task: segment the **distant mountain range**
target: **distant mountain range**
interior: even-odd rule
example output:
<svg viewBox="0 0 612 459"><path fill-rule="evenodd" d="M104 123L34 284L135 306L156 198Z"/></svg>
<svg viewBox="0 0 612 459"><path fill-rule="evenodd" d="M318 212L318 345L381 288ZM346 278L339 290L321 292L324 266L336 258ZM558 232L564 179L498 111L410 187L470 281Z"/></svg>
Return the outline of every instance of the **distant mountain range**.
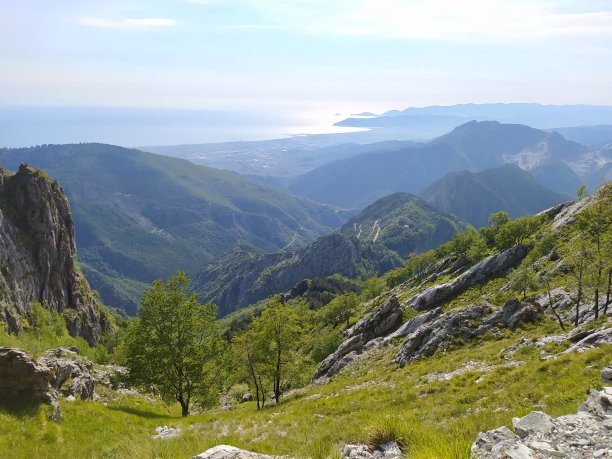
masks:
<svg viewBox="0 0 612 459"><path fill-rule="evenodd" d="M507 164L500 167L486 170L476 173L464 171L450 173L434 183L421 193L420 197L442 211L452 214L478 228L485 225L489 224L488 218L493 212L506 211L512 218L535 213L561 202L571 200L569 196L555 192L541 185L527 172L514 165Z"/></svg>
<svg viewBox="0 0 612 459"><path fill-rule="evenodd" d="M364 154L322 166L295 179L288 189L296 194L320 201L341 206L362 208L383 196L399 191L413 193L418 193L448 173L463 170L475 172L511 163L527 170L535 169L544 186L554 187L557 192L574 193L576 183L590 183L591 175L600 170L612 161L612 157L603 152L593 152L587 147L567 140L557 133L550 133L518 124L503 124L492 121L477 122L471 121L426 144L413 145L393 151ZM562 190L555 178L553 171L559 170L559 163L566 165Z"/></svg>
<svg viewBox="0 0 612 459"><path fill-rule="evenodd" d="M449 123L455 123L451 128L470 120L484 121L493 120L505 123L512 123L523 124L542 129L560 126L579 126L609 124L612 120L612 106L594 105L545 105L529 103L512 103L508 104L495 103L491 104L464 104L445 106L412 107L401 111L395 110L389 111L378 116L365 118L348 118L337 123L338 126L351 127L390 128L405 127L410 128L416 125L426 125L430 130L437 126L443 130L449 130Z"/></svg>
<svg viewBox="0 0 612 459"><path fill-rule="evenodd" d="M0 149L0 165L15 171L21 162L43 169L62 184L69 198L75 222L78 259L93 288L99 290L105 303L134 313L144 287L157 278L166 277L180 267L190 273L196 272L201 266L227 252L239 241L246 241L261 250L270 251L296 249L337 228L346 220L339 211L331 207L293 196L286 192L253 182L234 173L194 165L187 161L104 144L74 144L70 145L49 145L19 149Z"/></svg>

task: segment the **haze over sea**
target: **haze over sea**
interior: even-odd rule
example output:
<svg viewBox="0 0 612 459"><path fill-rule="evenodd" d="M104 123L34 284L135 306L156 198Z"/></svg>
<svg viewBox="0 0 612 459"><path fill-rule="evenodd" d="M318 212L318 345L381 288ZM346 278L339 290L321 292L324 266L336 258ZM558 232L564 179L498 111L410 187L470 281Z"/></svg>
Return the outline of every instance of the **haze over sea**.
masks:
<svg viewBox="0 0 612 459"><path fill-rule="evenodd" d="M258 140L281 138L297 135L350 132L363 129L333 126L334 122L350 115L350 111L340 114L327 109L278 107L267 109L238 109L234 110L107 107L33 107L0 107L0 147L21 147L42 144L56 144L86 142L98 142L133 147L148 145L163 145Z"/></svg>

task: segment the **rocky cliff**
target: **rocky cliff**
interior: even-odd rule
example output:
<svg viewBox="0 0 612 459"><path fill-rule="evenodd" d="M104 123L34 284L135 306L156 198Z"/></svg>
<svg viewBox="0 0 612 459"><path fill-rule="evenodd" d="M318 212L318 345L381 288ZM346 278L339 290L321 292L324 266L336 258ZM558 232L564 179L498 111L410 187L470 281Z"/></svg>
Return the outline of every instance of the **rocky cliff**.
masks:
<svg viewBox="0 0 612 459"><path fill-rule="evenodd" d="M22 330L33 302L40 302L46 309L63 313L70 335L83 337L91 344L96 343L104 333L110 330L111 326L103 308L98 302L75 262L76 249L73 222L67 199L57 181L52 182L44 172L21 165L17 173L12 176L0 168L0 320L11 333Z"/></svg>

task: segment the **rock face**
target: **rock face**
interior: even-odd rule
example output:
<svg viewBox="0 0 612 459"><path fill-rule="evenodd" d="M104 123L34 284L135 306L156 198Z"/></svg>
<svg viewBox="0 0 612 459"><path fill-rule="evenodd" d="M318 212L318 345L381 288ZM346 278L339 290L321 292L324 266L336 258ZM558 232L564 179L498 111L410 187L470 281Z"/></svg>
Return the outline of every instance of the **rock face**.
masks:
<svg viewBox="0 0 612 459"><path fill-rule="evenodd" d="M338 348L334 353L330 355L321 363L316 372L314 378L317 379L326 376L330 376L336 373L353 360L357 355L361 353L377 338L385 336L395 330L401 325L403 317L403 313L399 302L394 295L375 310L371 316L361 320L350 329L345 332L347 338Z"/></svg>
<svg viewBox="0 0 612 459"><path fill-rule="evenodd" d="M524 417L513 419L514 432L504 427L479 434L471 449L472 457L476 459L485 458L555 458L600 458L612 457L612 387L606 387L601 391L592 391L588 400L581 406L576 414L553 418L542 412L535 411Z"/></svg>
<svg viewBox="0 0 612 459"><path fill-rule="evenodd" d="M64 395L77 397L83 400L93 400L94 394L95 379L92 374L93 364L90 360L84 357L80 356L75 352L64 348L58 348L46 351L44 356L38 359L39 363L43 364L52 369L54 376L51 382L56 391L61 391ZM64 383L70 381L69 387L64 387Z"/></svg>
<svg viewBox="0 0 612 459"><path fill-rule="evenodd" d="M407 335L396 356L395 360L401 367L418 357L432 355L440 347L448 343L454 338L469 339L497 328L513 328L524 322L534 322L542 318L542 312L536 307L528 303L523 303L515 299L510 299L500 308L494 309L492 305L486 302L459 309L452 310L442 314L431 314L429 321L423 323L422 318L418 317L407 322L402 328L415 329ZM413 328L411 321L415 321L421 324Z"/></svg>
<svg viewBox="0 0 612 459"><path fill-rule="evenodd" d="M522 245L516 245L500 253L489 256L458 277L448 282L434 286L411 298L405 305L416 310L427 310L473 286L488 279L505 273L510 269L516 267L528 253L528 248Z"/></svg>
<svg viewBox="0 0 612 459"><path fill-rule="evenodd" d="M33 302L40 302L46 309L63 313L71 335L84 337L90 344L95 344L105 332L110 330L111 326L104 312L92 293L86 280L75 264L76 251L73 222L66 197L58 182L51 182L45 174L22 165L16 174L8 175L0 168L0 319L11 332L19 332L22 328L22 318L27 315Z"/></svg>
<svg viewBox="0 0 612 459"><path fill-rule="evenodd" d="M55 408L51 419L61 421L61 411L57 402L57 394L52 385L55 376L53 370L42 363L37 362L21 349L1 347L0 352L0 402L17 403L23 402L46 403L50 404Z"/></svg>

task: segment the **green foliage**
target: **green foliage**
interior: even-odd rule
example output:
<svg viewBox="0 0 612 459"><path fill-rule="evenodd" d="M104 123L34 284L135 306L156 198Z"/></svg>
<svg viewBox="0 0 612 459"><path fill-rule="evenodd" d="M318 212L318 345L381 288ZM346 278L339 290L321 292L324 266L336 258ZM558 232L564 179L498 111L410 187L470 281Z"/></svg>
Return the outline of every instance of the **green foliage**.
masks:
<svg viewBox="0 0 612 459"><path fill-rule="evenodd" d="M103 364L108 363L112 350L105 341L111 337L104 337L103 342L94 347L90 346L86 340L80 337L73 337L69 335L64 318L60 313L48 310L38 302L34 302L27 314L27 323L23 323L25 329L18 334L8 334L0 324L0 346L17 347L26 351L35 356L39 356L49 349L60 347L69 347L74 346L79 348L82 354L88 357L97 363Z"/></svg>
<svg viewBox="0 0 612 459"><path fill-rule="evenodd" d="M335 298L325 307L321 314L323 323L336 327L341 324L345 324L346 329L350 326L350 319L357 307L358 303L358 299L356 293L351 293L342 295Z"/></svg>
<svg viewBox="0 0 612 459"><path fill-rule="evenodd" d="M543 218L536 216L529 216L527 217L521 217L514 220L511 220L499 226L493 236L496 247L503 250L517 244L524 244L543 223Z"/></svg>
<svg viewBox="0 0 612 459"><path fill-rule="evenodd" d="M539 285L536 274L532 266L528 263L524 263L512 271L508 276L510 289L523 295L523 299L526 299L528 290L537 288Z"/></svg>
<svg viewBox="0 0 612 459"><path fill-rule="evenodd" d="M249 382L255 394L258 408L263 408L271 388L275 402L279 402L282 394L294 381L298 375L301 362L297 349L301 325L295 309L288 304L282 302L278 294L270 302L259 317L255 318L247 331L233 338L233 351L234 359L240 375Z"/></svg>
<svg viewBox="0 0 612 459"><path fill-rule="evenodd" d="M585 185L583 184L581 185L580 185L576 191L576 195L579 201L587 197L588 195L588 193Z"/></svg>
<svg viewBox="0 0 612 459"><path fill-rule="evenodd" d="M223 372L224 364L221 358L223 354L223 346L219 336L215 319L217 307L207 304L199 304L195 294L189 291L189 280L181 270L165 283L160 280L154 281L152 287L144 292L138 318L132 321L127 330L125 340L127 363L132 381L141 385L154 385L166 401L175 400L181 404L183 416L187 416L192 398L197 400L201 405L206 406L213 402Z"/></svg>
<svg viewBox="0 0 612 459"><path fill-rule="evenodd" d="M382 278L376 277L372 277L364 282L361 297L363 301L366 301L374 298L386 291L386 281Z"/></svg>
<svg viewBox="0 0 612 459"><path fill-rule="evenodd" d="M311 349L309 354L315 363L319 363L335 351L344 340L344 336L338 328L330 328L321 330L313 337L313 341L311 345Z"/></svg>
<svg viewBox="0 0 612 459"><path fill-rule="evenodd" d="M487 254L487 246L485 241L478 231L477 231L472 227L468 227L468 229L461 233L457 233L450 242L449 248L454 255L461 258L465 258L471 264L480 260Z"/></svg>

